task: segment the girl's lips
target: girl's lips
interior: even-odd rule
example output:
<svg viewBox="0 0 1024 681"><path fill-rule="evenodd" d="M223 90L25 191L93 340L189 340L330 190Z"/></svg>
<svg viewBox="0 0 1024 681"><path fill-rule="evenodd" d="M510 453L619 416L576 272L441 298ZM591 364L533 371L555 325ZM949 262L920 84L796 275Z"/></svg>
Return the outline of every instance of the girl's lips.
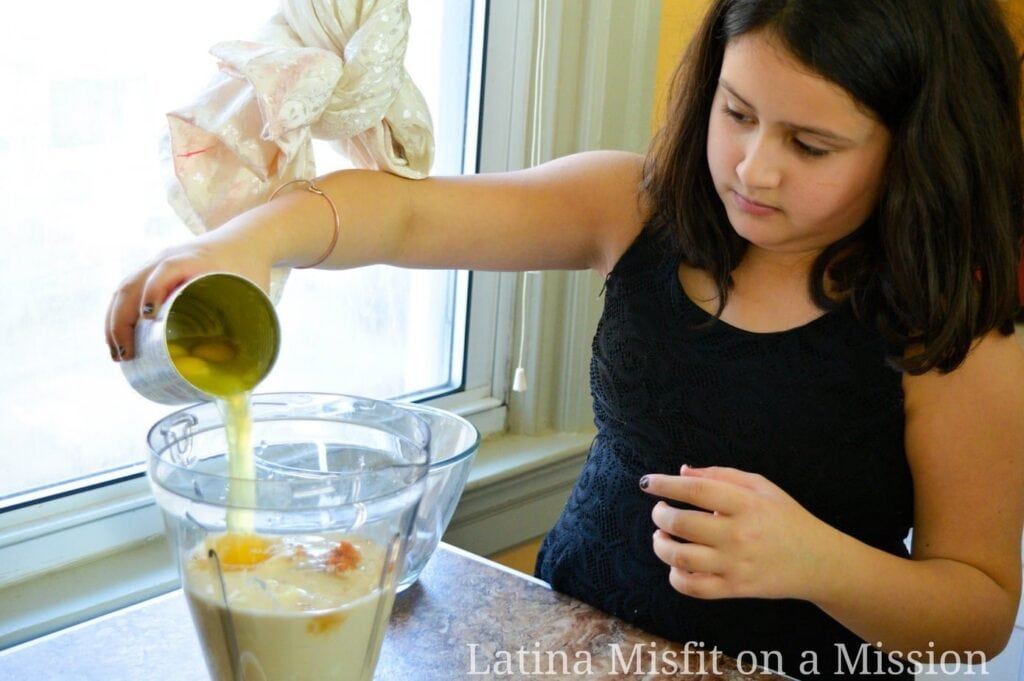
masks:
<svg viewBox="0 0 1024 681"><path fill-rule="evenodd" d="M736 206L742 211L755 216L767 216L779 212L777 208L756 202L749 199L736 191L731 191L733 199Z"/></svg>

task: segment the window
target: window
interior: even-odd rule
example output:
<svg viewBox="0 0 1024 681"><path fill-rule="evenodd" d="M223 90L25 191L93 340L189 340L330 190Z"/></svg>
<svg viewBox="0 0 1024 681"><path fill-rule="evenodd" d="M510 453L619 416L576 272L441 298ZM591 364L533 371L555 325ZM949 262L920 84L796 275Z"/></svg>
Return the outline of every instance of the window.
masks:
<svg viewBox="0 0 1024 681"><path fill-rule="evenodd" d="M0 365L0 431L7 439L0 510L0 649L172 589L178 584L163 538L162 522L140 471L122 468L74 480L65 460L88 440L96 455L140 461L145 430L171 408L149 403L134 393L105 356L100 325L109 294L128 269L170 242L188 238L177 222L148 221L145 211L165 204L155 149L164 110L190 100L212 69L206 48L221 39L249 36L271 11L277 0L222 0L212 4L189 0L171 7L103 0L87 5L57 0L63 28L46 25L39 9L22 6L0 30L0 72L10 86L0 116L1 230L6 248L0 256L0 331L5 337ZM408 0L413 20L412 40L434 40L429 57L408 66L434 72L440 97L432 112L439 141L435 172L452 172L466 155L465 172L510 170L527 166L535 146L542 160L596 147L644 151L649 135L661 0L610 0L606 2L547 2L543 0ZM469 417L484 434L512 430L516 437L485 438L454 525L465 510L459 545L485 554L542 533L560 510L576 472L566 457L582 459L593 434L588 385L590 339L600 311L600 279L587 271L530 276L525 361L531 388L506 402L520 289L516 273L474 272L465 298L466 273L454 273L455 296L445 298L445 314L465 321L464 333L451 326L449 365L435 364L433 376L405 383L432 353L392 364L391 387L349 383L357 372L336 369L326 390L382 391L419 399L425 386L445 392L429 402ZM289 282L280 310L288 339L308 354L344 350L344 336L321 334L318 316L296 311L303 287L331 286L331 302L353 300L349 273L297 272ZM54 454L62 484L25 494L28 484L8 485L20 465L42 453ZM264 388L307 390L329 372L287 379L285 357ZM60 124L92 140L82 148L52 147L54 108L65 113ZM92 89L50 104L52 74L86 80ZM146 51L178 55L174 74L156 79ZM168 103L127 139L148 103L159 96ZM142 94L130 92L107 75L126 73ZM414 74L431 99L429 78ZM144 189L128 189L132 178L143 178ZM469 82L468 95L448 96ZM72 159L89 172L72 174Z"/></svg>
<svg viewBox="0 0 1024 681"><path fill-rule="evenodd" d="M87 486L140 474L145 430L172 407L149 403L130 389L117 366L106 357L101 335L106 304L119 279L164 247L191 237L167 204L158 153L159 137L166 128L164 114L193 100L217 68L208 46L222 40L251 38L259 26L276 12L278 0L185 1L166 6L110 0L92 3L60 2L61 22L48 21L54 4L22 6L17 19L0 26L0 76L11 96L0 112L0 173L5 199L0 205L5 247L0 259L0 330L6 339L0 369L0 430L8 441L4 475L0 480L0 508L24 505ZM280 360L261 390L325 391L410 399L457 391L463 388L469 273L372 268L341 272L293 271L279 308L284 333ZM429 104L435 122L437 154L434 174L463 173L464 148L470 80L473 7L472 0L409 0L413 22L406 64ZM323 144L316 148L318 173L345 166L346 161Z"/></svg>

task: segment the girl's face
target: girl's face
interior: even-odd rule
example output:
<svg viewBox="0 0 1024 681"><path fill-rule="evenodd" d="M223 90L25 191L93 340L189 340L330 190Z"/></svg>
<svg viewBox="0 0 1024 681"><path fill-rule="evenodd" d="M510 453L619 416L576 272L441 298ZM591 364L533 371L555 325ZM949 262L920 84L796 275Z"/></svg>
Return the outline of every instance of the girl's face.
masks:
<svg viewBox="0 0 1024 681"><path fill-rule="evenodd" d="M855 102L846 91L803 66L768 33L756 32L730 39L725 51L718 88L713 102L708 135L707 156L713 181L734 229L754 247L778 253L814 254L860 227L875 207L890 143L888 130Z"/></svg>

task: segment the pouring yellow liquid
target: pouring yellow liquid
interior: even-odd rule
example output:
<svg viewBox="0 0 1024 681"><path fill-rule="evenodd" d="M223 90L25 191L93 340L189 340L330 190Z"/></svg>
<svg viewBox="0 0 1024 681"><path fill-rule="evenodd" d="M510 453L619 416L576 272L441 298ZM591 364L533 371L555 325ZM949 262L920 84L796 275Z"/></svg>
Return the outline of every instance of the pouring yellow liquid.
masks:
<svg viewBox="0 0 1024 681"><path fill-rule="evenodd" d="M397 535L386 548L365 537L329 532L256 534L252 508L257 506L250 391L261 379L257 362L244 356L244 350L224 337L175 338L167 344L176 370L191 384L216 399L225 426L229 483L226 533L209 533L182 563L183 586L212 679L219 681L292 679L300 677L309 681L354 681L365 678L364 670L374 668L394 600L394 588L384 588L381 579L397 567Z"/></svg>
<svg viewBox="0 0 1024 681"><path fill-rule="evenodd" d="M248 509L255 505L255 465L251 438L250 389L258 380L258 369L252 359L246 356L232 340L220 336L177 338L168 344L169 353L177 371L188 381L201 390L217 397L217 404L224 419L227 444L228 474L231 480L228 487L229 507L227 517L228 532L242 534L251 533L253 529L252 515ZM245 563L245 547L239 545L236 558Z"/></svg>

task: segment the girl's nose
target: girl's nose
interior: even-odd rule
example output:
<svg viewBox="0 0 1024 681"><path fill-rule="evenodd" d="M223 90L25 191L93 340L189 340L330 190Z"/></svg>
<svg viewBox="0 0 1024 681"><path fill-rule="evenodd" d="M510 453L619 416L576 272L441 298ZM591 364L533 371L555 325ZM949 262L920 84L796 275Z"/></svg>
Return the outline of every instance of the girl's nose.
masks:
<svg viewBox="0 0 1024 681"><path fill-rule="evenodd" d="M778 186L782 176L778 149L773 147L773 143L762 134L749 136L743 156L736 168L737 175L746 188L774 188Z"/></svg>

